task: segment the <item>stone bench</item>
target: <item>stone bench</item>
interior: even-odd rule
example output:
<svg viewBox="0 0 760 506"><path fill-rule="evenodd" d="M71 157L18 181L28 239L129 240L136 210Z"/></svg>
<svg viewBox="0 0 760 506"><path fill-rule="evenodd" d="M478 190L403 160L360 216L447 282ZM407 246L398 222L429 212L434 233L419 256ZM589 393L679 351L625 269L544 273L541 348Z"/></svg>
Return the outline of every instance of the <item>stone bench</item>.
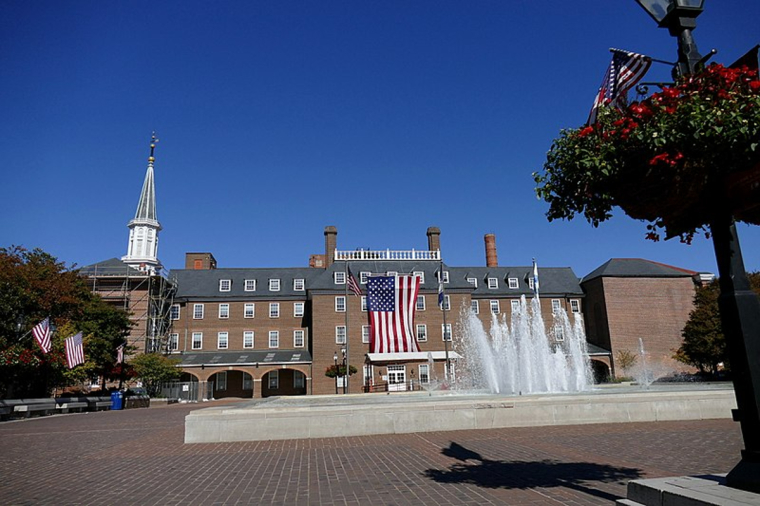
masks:
<svg viewBox="0 0 760 506"><path fill-rule="evenodd" d="M56 405L56 410L61 413L82 412L86 410L89 405L86 397L64 397L55 399Z"/></svg>
<svg viewBox="0 0 760 506"><path fill-rule="evenodd" d="M0 415L3 419L13 417L24 417L28 418L34 414L47 415L55 411L56 405L55 400L51 398L41 398L37 399L12 399L0 400Z"/></svg>
<svg viewBox="0 0 760 506"><path fill-rule="evenodd" d="M87 397L88 409L89 411L93 411L110 410L111 408L112 402L110 397Z"/></svg>

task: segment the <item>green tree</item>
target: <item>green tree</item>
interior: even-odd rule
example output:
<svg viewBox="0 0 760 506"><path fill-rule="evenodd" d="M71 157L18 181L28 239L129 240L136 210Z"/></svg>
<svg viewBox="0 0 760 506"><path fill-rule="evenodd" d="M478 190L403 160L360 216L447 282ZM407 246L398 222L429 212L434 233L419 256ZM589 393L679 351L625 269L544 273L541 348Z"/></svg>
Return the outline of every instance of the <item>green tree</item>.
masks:
<svg viewBox="0 0 760 506"><path fill-rule="evenodd" d="M130 363L137 378L142 381L149 395L154 396L159 393L160 384L163 382L176 380L180 377L182 370L178 366L179 360L167 357L158 353L148 353L135 356Z"/></svg>
<svg viewBox="0 0 760 506"><path fill-rule="evenodd" d="M22 247L13 246L9 248L0 248L0 397L47 396L52 388L74 384L110 369L115 361L117 346L122 343L131 325L127 313L109 305L96 295L92 294L87 284L74 267L69 267L41 249L28 250ZM65 363L63 340L79 331L83 333L86 363L70 371ZM42 353L30 332L32 327L48 316L54 329L51 353Z"/></svg>

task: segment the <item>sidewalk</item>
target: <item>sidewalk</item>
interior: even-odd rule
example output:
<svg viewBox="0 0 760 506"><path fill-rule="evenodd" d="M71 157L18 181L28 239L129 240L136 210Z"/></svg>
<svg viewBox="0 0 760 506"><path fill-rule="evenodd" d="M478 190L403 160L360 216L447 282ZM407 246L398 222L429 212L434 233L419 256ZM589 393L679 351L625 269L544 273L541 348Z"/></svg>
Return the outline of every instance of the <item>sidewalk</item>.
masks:
<svg viewBox="0 0 760 506"><path fill-rule="evenodd" d="M0 423L0 504L77 504L202 505L221 504L348 505L573 504L610 504L626 495L626 482L632 479L728 472L739 460L741 439L738 423L727 420L590 425L446 432L399 435L241 443L183 444L184 418L191 410L224 404L220 401L212 403L57 416Z"/></svg>

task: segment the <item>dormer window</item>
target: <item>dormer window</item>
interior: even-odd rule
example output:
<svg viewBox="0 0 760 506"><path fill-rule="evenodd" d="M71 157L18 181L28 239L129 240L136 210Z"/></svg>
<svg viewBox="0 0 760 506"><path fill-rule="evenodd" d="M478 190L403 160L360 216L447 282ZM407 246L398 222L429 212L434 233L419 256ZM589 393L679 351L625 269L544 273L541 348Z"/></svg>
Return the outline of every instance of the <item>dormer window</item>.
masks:
<svg viewBox="0 0 760 506"><path fill-rule="evenodd" d="M304 291L305 289L305 280L302 278L297 278L293 280L293 287L294 291Z"/></svg>
<svg viewBox="0 0 760 506"><path fill-rule="evenodd" d="M254 279L246 279L245 282L244 290L248 292L249 291L256 291L256 280Z"/></svg>
<svg viewBox="0 0 760 506"><path fill-rule="evenodd" d="M477 288L478 284L477 282L477 278L472 277L468 277L467 280L467 282L473 286L475 288Z"/></svg>
<svg viewBox="0 0 760 506"><path fill-rule="evenodd" d="M419 278L420 278L420 283L423 284L424 284L425 280L424 273L423 271L414 271L413 274L415 276Z"/></svg>
<svg viewBox="0 0 760 506"><path fill-rule="evenodd" d="M489 277L488 280L488 288L491 289L498 289L498 278L493 277Z"/></svg>
<svg viewBox="0 0 760 506"><path fill-rule="evenodd" d="M369 272L364 271L360 272L360 282L361 284L365 284L367 283L367 279L369 278L371 274L370 272Z"/></svg>
<svg viewBox="0 0 760 506"><path fill-rule="evenodd" d="M231 289L231 280L229 279L221 279L219 282L219 291L222 292L229 292Z"/></svg>
<svg viewBox="0 0 760 506"><path fill-rule="evenodd" d="M280 281L279 277L274 279L269 279L269 290L272 291L280 291Z"/></svg>
<svg viewBox="0 0 760 506"><path fill-rule="evenodd" d="M519 287L519 283L518 278L508 278L508 285L509 289L518 289Z"/></svg>
<svg viewBox="0 0 760 506"><path fill-rule="evenodd" d="M334 273L334 280L335 284L345 284L346 282L346 278L345 274L347 274L343 271L338 271Z"/></svg>

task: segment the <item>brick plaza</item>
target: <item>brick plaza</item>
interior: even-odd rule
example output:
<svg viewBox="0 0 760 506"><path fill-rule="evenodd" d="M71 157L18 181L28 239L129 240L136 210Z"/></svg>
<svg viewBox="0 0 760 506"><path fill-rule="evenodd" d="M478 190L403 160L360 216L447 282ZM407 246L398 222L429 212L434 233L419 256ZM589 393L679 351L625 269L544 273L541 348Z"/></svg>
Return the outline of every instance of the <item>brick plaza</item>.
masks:
<svg viewBox="0 0 760 506"><path fill-rule="evenodd" d="M71 504L210 505L214 504L351 505L611 504L626 495L626 481L639 478L725 473L737 463L742 442L738 424L729 420L587 425L426 433L401 435L240 443L183 445L183 421L186 414L195 409L224 405L219 402L56 416L0 423L0 477L0 504Z"/></svg>

